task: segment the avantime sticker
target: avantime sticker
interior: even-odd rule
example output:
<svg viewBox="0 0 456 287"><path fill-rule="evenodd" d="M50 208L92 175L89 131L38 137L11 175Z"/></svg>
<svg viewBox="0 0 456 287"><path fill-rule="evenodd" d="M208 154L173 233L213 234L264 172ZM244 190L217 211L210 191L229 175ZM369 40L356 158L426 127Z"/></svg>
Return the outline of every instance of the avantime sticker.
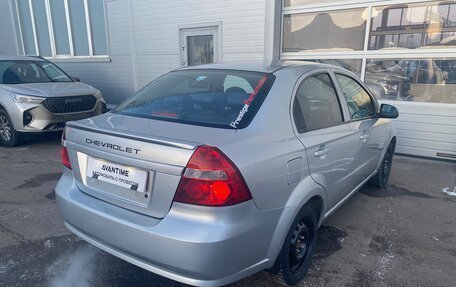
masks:
<svg viewBox="0 0 456 287"><path fill-rule="evenodd" d="M240 110L239 114L235 120L236 121L230 122L230 126L236 129L239 124L244 116L248 111L249 107L264 84L266 82L267 78L266 76L263 76L255 88L246 100L243 101L244 105L242 109Z"/></svg>
<svg viewBox="0 0 456 287"><path fill-rule="evenodd" d="M114 181L125 184L130 186L130 190L131 189L136 191L138 189L139 183L127 179L129 176L130 171L128 170L110 166L106 164L102 164L101 170L106 172L106 173L99 171L93 171L92 174L92 178L97 179L101 176L111 181Z"/></svg>
<svg viewBox="0 0 456 287"><path fill-rule="evenodd" d="M87 172L86 173L88 177L113 184L136 191L143 192L145 191L147 179L147 173L146 171L124 166L89 157L88 162Z"/></svg>

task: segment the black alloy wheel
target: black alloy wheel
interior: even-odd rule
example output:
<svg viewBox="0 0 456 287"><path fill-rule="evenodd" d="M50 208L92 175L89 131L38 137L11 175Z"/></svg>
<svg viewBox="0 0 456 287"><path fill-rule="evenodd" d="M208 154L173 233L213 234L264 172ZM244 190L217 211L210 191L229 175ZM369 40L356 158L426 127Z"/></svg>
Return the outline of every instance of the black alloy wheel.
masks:
<svg viewBox="0 0 456 287"><path fill-rule="evenodd" d="M393 155L391 150L392 149L388 148L385 155L383 162L382 161L383 168L381 169L382 173L382 185L385 186L389 178L390 173L392 165L392 159Z"/></svg>
<svg viewBox="0 0 456 287"><path fill-rule="evenodd" d="M2 141L5 142L9 142L11 139L12 135L11 126L8 118L4 114L0 114L0 136Z"/></svg>
<svg viewBox="0 0 456 287"><path fill-rule="evenodd" d="M6 111L0 108L0 142L3 146L8 147L13 147L19 145L23 142L24 136L19 133L15 130L10 118Z"/></svg>

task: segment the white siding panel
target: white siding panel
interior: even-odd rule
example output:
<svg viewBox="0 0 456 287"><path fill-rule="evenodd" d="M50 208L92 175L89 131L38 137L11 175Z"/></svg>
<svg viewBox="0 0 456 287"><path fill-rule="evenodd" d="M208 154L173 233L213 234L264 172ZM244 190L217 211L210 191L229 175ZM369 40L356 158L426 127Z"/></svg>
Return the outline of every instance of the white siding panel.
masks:
<svg viewBox="0 0 456 287"><path fill-rule="evenodd" d="M418 125L418 127L422 124L444 125L449 126L453 126L453 124L452 117L443 116L435 115L426 115L412 114L408 114L404 112L399 111L400 115L404 115L405 116L400 116L398 120L395 121L414 123Z"/></svg>
<svg viewBox="0 0 456 287"><path fill-rule="evenodd" d="M394 120L398 138L397 145L397 152L407 154L430 157L438 157L436 153L456 154L456 105L448 104L391 101L386 103L396 106L400 113L399 119Z"/></svg>
<svg viewBox="0 0 456 287"><path fill-rule="evenodd" d="M430 149L423 147L418 148L414 147L406 146L402 146L398 145L396 148L396 153L402 154L415 155L432 158L436 158L436 156L435 149ZM445 153L445 151L443 150L439 152ZM450 151L446 151L446 153L451 153ZM446 159L451 160L451 158L443 158Z"/></svg>
<svg viewBox="0 0 456 287"><path fill-rule="evenodd" d="M396 121L395 124L396 130L418 131L424 132L437 133L453 135L455 135L455 125L436 124L420 123L412 122Z"/></svg>
<svg viewBox="0 0 456 287"><path fill-rule="evenodd" d="M400 132L403 139L411 139L422 140L424 139L428 141L443 143L448 143L456 146L456 135L455 133L451 134L445 134L437 132L415 131L399 129L396 131Z"/></svg>
<svg viewBox="0 0 456 287"><path fill-rule="evenodd" d="M256 53L241 53L243 54L235 53L228 53L224 54L224 61L248 61L259 60L263 60L264 54L263 52L261 52Z"/></svg>
<svg viewBox="0 0 456 287"><path fill-rule="evenodd" d="M177 0L169 0L167 1L132 1L134 34L136 50L137 66L139 78L139 85L142 86L164 73L180 67L179 26L215 22L222 22L221 30L222 44L222 61L251 60L262 60L264 56L265 0L251 0L247 1L237 0L191 0L187 1Z"/></svg>
<svg viewBox="0 0 456 287"><path fill-rule="evenodd" d="M447 104L433 103L407 102L409 101L402 102L400 101L390 102L390 103L395 105L402 113L418 115L432 115L452 117L456 117L455 109L456 105Z"/></svg>
<svg viewBox="0 0 456 287"><path fill-rule="evenodd" d="M454 153L455 150L456 152L456 143L439 142L439 141L420 139L415 139L401 138L399 142L398 140L398 145L405 147L418 148L426 148L430 150L434 150L434 152L441 152Z"/></svg>

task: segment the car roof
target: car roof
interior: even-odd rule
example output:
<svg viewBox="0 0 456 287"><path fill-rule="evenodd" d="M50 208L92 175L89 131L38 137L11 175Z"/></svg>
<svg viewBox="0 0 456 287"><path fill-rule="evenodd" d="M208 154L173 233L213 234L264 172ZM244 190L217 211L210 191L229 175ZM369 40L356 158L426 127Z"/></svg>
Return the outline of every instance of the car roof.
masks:
<svg viewBox="0 0 456 287"><path fill-rule="evenodd" d="M276 63L267 64L263 61L257 60L259 61L240 61L224 62L201 65L195 66L185 67L177 70L213 69L227 69L234 70L251 71L267 73L273 73L281 69L288 67L297 67L301 68L303 72L309 71L314 69L323 68L337 68L337 66L321 63L302 61L280 61ZM24 56L4 55L0 55L0 61L10 60L11 61L29 60L34 61L44 61L46 60L38 56Z"/></svg>
<svg viewBox="0 0 456 287"><path fill-rule="evenodd" d="M234 70L251 71L267 73L273 73L284 68L293 66L301 68L303 72L321 68L336 68L337 66L327 64L311 62L301 61L280 61L274 64L267 64L263 61L235 61L231 62L227 62L215 63L195 66L185 67L178 70L187 70L210 69L225 69Z"/></svg>
<svg viewBox="0 0 456 287"><path fill-rule="evenodd" d="M0 61L22 61L26 60L31 61L45 61L44 59L38 56L24 56L6 55L0 55Z"/></svg>

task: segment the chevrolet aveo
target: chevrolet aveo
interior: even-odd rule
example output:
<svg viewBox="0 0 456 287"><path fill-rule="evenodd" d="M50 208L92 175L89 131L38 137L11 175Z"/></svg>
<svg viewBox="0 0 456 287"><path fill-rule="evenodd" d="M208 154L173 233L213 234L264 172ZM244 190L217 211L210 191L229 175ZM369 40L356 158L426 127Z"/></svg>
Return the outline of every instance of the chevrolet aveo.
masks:
<svg viewBox="0 0 456 287"><path fill-rule="evenodd" d="M395 133L390 119L398 116L397 110L388 104L380 106L365 85L353 74L343 69L325 64L288 62L269 67L253 64L215 64L172 71L148 84L132 98L106 114L68 124L62 138L62 159L65 169L56 189L57 202L67 228L88 242L120 258L155 273L187 284L201 286L217 286L224 285L265 269L280 273L283 282L290 285L298 283L305 275L310 265L317 241L317 231L322 222L366 182L381 188L387 183L396 141Z"/></svg>

